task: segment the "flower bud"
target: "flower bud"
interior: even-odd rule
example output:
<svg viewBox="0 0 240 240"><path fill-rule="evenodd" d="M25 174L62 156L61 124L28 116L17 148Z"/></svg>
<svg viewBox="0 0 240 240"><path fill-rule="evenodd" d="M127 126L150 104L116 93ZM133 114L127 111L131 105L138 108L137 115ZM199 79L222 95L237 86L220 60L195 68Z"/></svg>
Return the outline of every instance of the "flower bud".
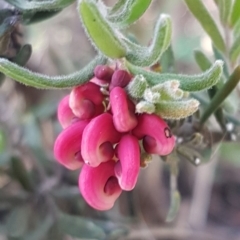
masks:
<svg viewBox="0 0 240 240"><path fill-rule="evenodd" d="M109 83L111 80L114 73L114 70L110 67L106 65L97 65L94 70L94 73L95 77L101 80L104 80Z"/></svg>
<svg viewBox="0 0 240 240"><path fill-rule="evenodd" d="M110 91L115 87L119 87L123 88L126 87L131 80L132 77L131 76L127 71L123 70L116 70L113 74L109 89Z"/></svg>

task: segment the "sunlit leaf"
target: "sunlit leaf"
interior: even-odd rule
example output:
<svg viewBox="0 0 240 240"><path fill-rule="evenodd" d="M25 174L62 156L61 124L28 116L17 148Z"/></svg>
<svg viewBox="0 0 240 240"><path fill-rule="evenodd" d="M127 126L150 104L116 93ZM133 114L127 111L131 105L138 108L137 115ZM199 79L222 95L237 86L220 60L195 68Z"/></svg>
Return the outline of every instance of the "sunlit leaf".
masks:
<svg viewBox="0 0 240 240"><path fill-rule="evenodd" d="M234 0L234 3L232 9L231 16L230 20L231 26L234 26L240 18L240 0Z"/></svg>
<svg viewBox="0 0 240 240"><path fill-rule="evenodd" d="M106 56L114 59L117 58L121 58L125 56L127 51L126 47L122 40L118 37L117 33L110 24L104 17L101 12L99 8L96 4L94 0L83 0L79 2L79 9L78 9L83 26L85 30L89 37L89 39L94 46Z"/></svg>
<svg viewBox="0 0 240 240"><path fill-rule="evenodd" d="M205 30L212 40L214 44L217 48L223 52L225 51L225 44L223 39L217 26L212 17L209 13L207 9L204 5L202 1L203 0L184 0L188 7L191 12L199 22L203 28Z"/></svg>

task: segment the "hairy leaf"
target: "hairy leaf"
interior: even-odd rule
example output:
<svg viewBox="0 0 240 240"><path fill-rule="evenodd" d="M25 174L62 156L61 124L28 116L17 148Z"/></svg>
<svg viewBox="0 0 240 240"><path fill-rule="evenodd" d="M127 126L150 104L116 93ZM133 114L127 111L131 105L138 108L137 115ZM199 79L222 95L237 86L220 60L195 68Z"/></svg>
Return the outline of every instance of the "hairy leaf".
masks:
<svg viewBox="0 0 240 240"><path fill-rule="evenodd" d="M125 40L128 45L129 49L127 55L126 54L126 59L131 63L138 66L150 66L159 61L162 55L166 50L169 47L171 39L172 27L171 19L168 15L162 14L161 14L156 24L152 41L150 46L148 47L143 47L131 42L127 39Z"/></svg>
<svg viewBox="0 0 240 240"><path fill-rule="evenodd" d="M144 13L148 8L152 0L126 0L124 6L123 6L121 11L108 17L108 20L112 23L117 27L119 28L123 28L128 26L137 21Z"/></svg>
<svg viewBox="0 0 240 240"><path fill-rule="evenodd" d="M24 12L27 11L35 12L47 10L53 10L62 9L76 1L74 0L50 0L36 1L18 0L4 0L7 2Z"/></svg>
<svg viewBox="0 0 240 240"><path fill-rule="evenodd" d="M96 48L98 50L108 57L115 59L116 58L123 58L126 54L126 48L123 42L119 38L114 30L110 25L105 19L96 5L94 0L82 0L79 4L79 13L84 27L92 43Z"/></svg>
<svg viewBox="0 0 240 240"><path fill-rule="evenodd" d="M178 80L180 83L180 89L191 92L200 91L206 89L207 89L213 86L218 82L222 75L223 67L223 63L221 60L217 60L212 66L212 67L203 73L195 75L189 75L166 73L163 74L150 71L148 71L139 67L137 67L133 65L126 61L126 65L129 71L134 75L140 74L144 76L149 84L149 85L153 86L160 83L163 83L170 80Z"/></svg>
<svg viewBox="0 0 240 240"><path fill-rule="evenodd" d="M56 88L60 89L65 88L70 88L79 85L83 84L92 78L94 69L97 65L106 63L107 59L102 56L98 56L94 59L82 69L76 72L69 75L57 76L52 77L37 73L35 73L25 68L19 66L3 58L0 58L0 72L4 73L6 76L10 77L19 82L26 85L38 88L45 89L51 89Z"/></svg>

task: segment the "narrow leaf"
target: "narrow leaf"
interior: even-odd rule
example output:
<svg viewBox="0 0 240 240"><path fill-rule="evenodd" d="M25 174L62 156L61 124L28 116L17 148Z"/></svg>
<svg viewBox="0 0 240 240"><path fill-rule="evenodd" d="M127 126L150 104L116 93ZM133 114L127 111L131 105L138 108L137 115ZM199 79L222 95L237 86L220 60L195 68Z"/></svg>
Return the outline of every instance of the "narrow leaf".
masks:
<svg viewBox="0 0 240 240"><path fill-rule="evenodd" d="M217 4L219 9L221 22L225 25L228 25L231 11L232 5L232 0L215 0L215 1Z"/></svg>
<svg viewBox="0 0 240 240"><path fill-rule="evenodd" d="M222 103L231 93L235 88L239 82L240 78L240 66L237 66L227 82L219 89L217 93L212 100L204 112L200 120L200 123L203 125L206 121L219 107Z"/></svg>
<svg viewBox="0 0 240 240"><path fill-rule="evenodd" d="M161 68L160 72L165 73L169 72L173 72L174 71L174 67L175 63L173 51L171 44L163 54L160 60L160 68Z"/></svg>
<svg viewBox="0 0 240 240"><path fill-rule="evenodd" d="M17 55L12 61L21 66L23 66L27 63L31 56L32 52L32 48L30 44L27 44L23 46L19 51Z"/></svg>
<svg viewBox="0 0 240 240"><path fill-rule="evenodd" d="M194 55L195 57L195 59L201 70L204 71L211 67L211 63L212 64L206 56L200 51L195 51ZM230 113L233 113L237 111L237 107L234 100L231 95L223 102L222 106L224 110ZM216 85L216 86L218 89L222 87L226 81L226 80L223 74L222 76ZM212 97L213 96L212 93L217 91L217 89L213 88L209 89L209 95L210 93ZM224 64L223 70L225 69L226 65ZM218 112L217 114L218 115L223 115ZM228 75L228 71L227 69L227 73Z"/></svg>
<svg viewBox="0 0 240 240"><path fill-rule="evenodd" d="M171 197L170 207L167 215L166 222L172 222L176 216L178 212L180 206L181 198L180 194L178 190L174 190L176 191L171 191L171 194L170 199Z"/></svg>
<svg viewBox="0 0 240 240"><path fill-rule="evenodd" d="M126 39L126 43L127 43L129 48L128 52L126 56L126 59L131 63L138 66L150 66L159 61L162 55L166 50L169 47L171 39L172 27L171 19L168 15L162 14L161 14L156 24L154 31L154 33L151 45L148 47L143 47L131 42L130 41Z"/></svg>
<svg viewBox="0 0 240 240"><path fill-rule="evenodd" d="M152 0L127 0L124 5L121 11L116 14L110 15L108 18L109 21L115 26L119 28L123 28L128 26L132 24L138 20L144 13L148 8L150 5Z"/></svg>
<svg viewBox="0 0 240 240"><path fill-rule="evenodd" d="M170 80L178 80L180 83L180 89L191 92L200 91L206 89L207 89L213 86L218 82L221 77L223 69L223 63L220 59L213 64L211 68L204 72L200 74L196 75L190 75L192 76L180 74L164 73L164 74L148 71L142 68L133 65L128 62L126 62L126 66L130 72L134 75L140 74L144 76L149 84L149 85L153 86L160 83L163 83Z"/></svg>
<svg viewBox="0 0 240 240"><path fill-rule="evenodd" d="M24 206L21 206L13 209L8 217L7 222L7 232L8 236L13 237L18 237L23 235L27 229L30 212L31 208L27 205Z"/></svg>
<svg viewBox="0 0 240 240"><path fill-rule="evenodd" d="M238 59L240 55L240 34L236 39L235 37L233 44L230 49L229 56L230 54L230 59L232 63L236 63L236 62Z"/></svg>
<svg viewBox="0 0 240 240"><path fill-rule="evenodd" d="M34 187L30 177L21 159L20 159L16 157L12 157L11 159L11 163L12 171L14 177L22 186L26 191L32 192L34 189Z"/></svg>
<svg viewBox="0 0 240 240"><path fill-rule="evenodd" d="M113 7L109 9L108 14L109 16L117 12L123 8L126 2L126 0L118 0Z"/></svg>
<svg viewBox="0 0 240 240"><path fill-rule="evenodd" d="M173 101L162 101L154 106L156 107L155 114L159 115L163 118L168 119L180 119L185 118L191 115L197 111L199 106L199 102L198 101L194 99L189 99L191 100Z"/></svg>
<svg viewBox="0 0 240 240"><path fill-rule="evenodd" d="M211 63L207 57L200 51L195 51L195 55L194 53L195 59L196 61L202 71L204 71L211 67ZM225 118L223 113L223 109L221 108L219 108L214 114L217 121L223 130L224 132L226 129L226 125ZM216 93L218 89L217 86L213 86L212 88L208 90L208 94L211 100L213 98ZM222 83L223 85L223 80Z"/></svg>
<svg viewBox="0 0 240 240"><path fill-rule="evenodd" d="M184 0L188 7L191 12L199 22L203 28L207 33L209 35L213 42L216 47L223 52L225 51L225 44L223 39L218 29L216 24L206 8L202 2L202 0Z"/></svg>
<svg viewBox="0 0 240 240"><path fill-rule="evenodd" d="M18 9L24 12L25 11L31 11L33 12L47 10L62 9L76 1L74 0L53 0L47 1L49 0L37 1L18 0L6 0L6 2L7 2L14 6Z"/></svg>
<svg viewBox="0 0 240 240"><path fill-rule="evenodd" d="M123 58L126 54L126 48L122 41L118 37L114 30L102 15L96 4L94 0L82 0L79 4L79 13L84 27L92 43L96 48L96 49L100 51L105 55L113 59L118 58Z"/></svg>
<svg viewBox="0 0 240 240"><path fill-rule="evenodd" d="M0 58L0 72L4 73L7 76L25 85L43 89L51 89L56 88L60 89L65 88L70 88L78 85L83 84L89 80L93 77L93 71L96 66L100 64L106 64L107 59L102 56L98 56L94 59L82 69L76 72L69 75L58 76L52 77L37 73L35 73L25 68L19 66L3 58Z"/></svg>
<svg viewBox="0 0 240 240"><path fill-rule="evenodd" d="M233 5L231 14L230 23L232 27L235 25L240 18L240 0L235 0Z"/></svg>
<svg viewBox="0 0 240 240"><path fill-rule="evenodd" d="M54 218L50 215L48 215L38 224L40 225L37 225L36 229L33 230L28 233L24 236L24 240L42 240L44 236L45 237L52 226L54 222L53 219Z"/></svg>
<svg viewBox="0 0 240 240"><path fill-rule="evenodd" d="M239 18L235 25L233 30L233 34L236 39L240 34L240 20Z"/></svg>
<svg viewBox="0 0 240 240"><path fill-rule="evenodd" d="M104 231L92 222L83 218L77 216L73 216L65 214L61 214L60 217L59 221L59 225L62 231L74 237L90 239L105 239L105 235Z"/></svg>
<svg viewBox="0 0 240 240"><path fill-rule="evenodd" d="M223 55L214 45L212 45L212 49L214 54L215 60L222 60L224 64L223 65L223 72L226 78L230 77L229 76L229 73L228 64L225 57ZM223 79L223 82L225 82L225 79ZM221 84L221 81L220 82Z"/></svg>
<svg viewBox="0 0 240 240"><path fill-rule="evenodd" d="M28 12L24 14L23 15L23 22L26 26L27 25L38 23L53 17L58 14L61 10L61 9L59 10L49 10L38 12Z"/></svg>

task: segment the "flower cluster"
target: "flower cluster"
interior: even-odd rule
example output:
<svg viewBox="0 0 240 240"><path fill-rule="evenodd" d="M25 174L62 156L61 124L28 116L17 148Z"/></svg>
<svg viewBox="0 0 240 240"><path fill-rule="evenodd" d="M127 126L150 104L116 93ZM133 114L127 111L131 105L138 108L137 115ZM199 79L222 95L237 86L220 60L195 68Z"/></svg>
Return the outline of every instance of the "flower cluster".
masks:
<svg viewBox="0 0 240 240"><path fill-rule="evenodd" d="M128 97L125 87L131 82L132 77L127 71L118 69L114 70L108 66L102 65L98 65L94 71L95 77L83 85L74 88L69 95L63 98L58 107L58 118L63 130L56 139L54 147L55 158L63 165L67 168L73 170L82 167L79 179L79 187L82 195L89 205L98 210L105 210L110 209L123 190L128 191L132 190L136 184L140 169L141 155L141 145L146 154L168 155L173 149L175 142L170 130L164 120L154 114L135 114L135 102Z"/></svg>

